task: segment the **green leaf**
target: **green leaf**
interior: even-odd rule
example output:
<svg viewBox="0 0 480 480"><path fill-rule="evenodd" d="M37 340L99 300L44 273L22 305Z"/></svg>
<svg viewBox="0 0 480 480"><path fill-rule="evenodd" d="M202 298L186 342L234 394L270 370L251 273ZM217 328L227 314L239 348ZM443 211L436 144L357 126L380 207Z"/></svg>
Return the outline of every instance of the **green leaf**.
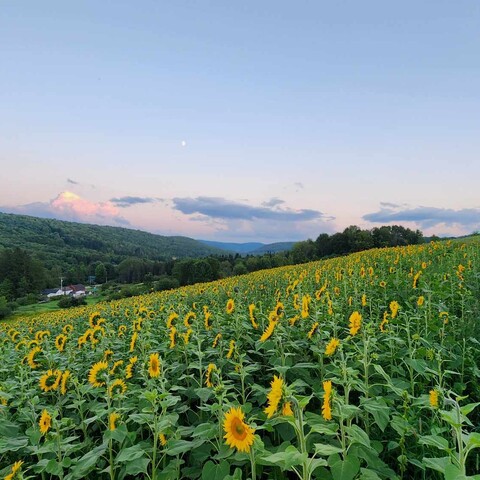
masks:
<svg viewBox="0 0 480 480"><path fill-rule="evenodd" d="M195 391L196 395L205 403L213 394L213 393L212 389L208 388L196 388Z"/></svg>
<svg viewBox="0 0 480 480"><path fill-rule="evenodd" d="M448 457L432 458L424 457L422 460L424 465L427 467L442 473L445 473L445 470L447 466L451 463L450 457L446 456Z"/></svg>
<svg viewBox="0 0 480 480"><path fill-rule="evenodd" d="M327 444L314 443L315 451L317 455L325 456L329 456L334 454L343 452L342 448Z"/></svg>
<svg viewBox="0 0 480 480"><path fill-rule="evenodd" d="M388 425L390 420L389 413L390 415L390 410L384 399L380 397L376 397L378 398L367 399L362 402L362 405L366 411L372 414L377 424L382 431L383 432Z"/></svg>
<svg viewBox="0 0 480 480"><path fill-rule="evenodd" d="M205 440L208 440L215 437L218 431L218 430L217 426L213 423L204 423L197 426L192 434L192 438L199 437Z"/></svg>
<svg viewBox="0 0 480 480"><path fill-rule="evenodd" d="M137 458L127 463L126 466L125 472L129 475L137 475L141 473L147 473L148 466L150 462L150 459L144 456L144 457Z"/></svg>
<svg viewBox="0 0 480 480"><path fill-rule="evenodd" d="M145 453L143 449L137 444L130 447L124 449L120 451L115 460L115 463L122 463L129 462L142 457Z"/></svg>
<svg viewBox="0 0 480 480"><path fill-rule="evenodd" d="M307 453L301 454L294 446L290 445L283 451L277 453L262 457L261 460L265 463L279 466L283 470L290 470L294 466L302 464L307 458Z"/></svg>
<svg viewBox="0 0 480 480"><path fill-rule="evenodd" d="M464 442L466 447L470 450L476 448L480 448L480 433L478 433L474 432L467 435L462 435L463 441Z"/></svg>
<svg viewBox="0 0 480 480"><path fill-rule="evenodd" d="M203 467L202 471L201 480L222 480L229 474L230 468L228 461L222 461L221 463L217 464L211 461L207 461Z"/></svg>
<svg viewBox="0 0 480 480"><path fill-rule="evenodd" d="M375 471L369 469L363 468L360 469L361 473L359 479L362 480L381 480L381 479Z"/></svg>
<svg viewBox="0 0 480 480"><path fill-rule="evenodd" d="M358 443L367 447L371 448L370 440L366 432L357 425L353 425L345 428L345 430L352 443Z"/></svg>
<svg viewBox="0 0 480 480"><path fill-rule="evenodd" d="M46 466L45 470L46 472L56 476L62 477L63 475L63 471L62 464L61 464L56 460L58 459L52 458L54 459L50 459Z"/></svg>
<svg viewBox="0 0 480 480"><path fill-rule="evenodd" d="M195 439L197 440L191 441L180 439L176 440L172 440L168 442L168 447L166 451L168 455L173 456L179 455L188 452L204 443L204 440L200 438Z"/></svg>
<svg viewBox="0 0 480 480"><path fill-rule="evenodd" d="M19 426L4 419L3 418L1 423L0 421L0 437L4 437L13 438L17 437L20 430Z"/></svg>
<svg viewBox="0 0 480 480"><path fill-rule="evenodd" d="M28 438L23 436L18 438L0 438L0 454L2 454L11 451L17 451L27 446L28 444Z"/></svg>
<svg viewBox="0 0 480 480"><path fill-rule="evenodd" d="M476 402L478 403L471 403L460 407L460 410L462 414L467 416L470 413L479 405L480 405L480 402Z"/></svg>
<svg viewBox="0 0 480 480"><path fill-rule="evenodd" d="M469 478L462 474L460 469L456 466L456 465L450 464L446 466L445 471L445 480L468 480L466 479Z"/></svg>
<svg viewBox="0 0 480 480"><path fill-rule="evenodd" d="M144 424L153 424L154 416L153 414L141 413L137 414L132 414L128 417L136 423L141 425Z"/></svg>
<svg viewBox="0 0 480 480"><path fill-rule="evenodd" d="M103 444L96 447L87 453L77 461L76 465L72 468L71 473L64 480L76 479L80 479L85 478L90 471L94 468L97 462L100 458L105 452L107 448L107 444Z"/></svg>
<svg viewBox="0 0 480 480"><path fill-rule="evenodd" d="M419 444L425 445L432 446L444 451L448 451L450 450L449 445L447 440L440 436L434 435L427 435L425 436L421 436L419 440Z"/></svg>
<svg viewBox="0 0 480 480"><path fill-rule="evenodd" d="M347 455L343 461L339 455L335 455L329 458L329 463L333 479L334 480L353 480L359 471L360 469L360 460L355 456Z"/></svg>

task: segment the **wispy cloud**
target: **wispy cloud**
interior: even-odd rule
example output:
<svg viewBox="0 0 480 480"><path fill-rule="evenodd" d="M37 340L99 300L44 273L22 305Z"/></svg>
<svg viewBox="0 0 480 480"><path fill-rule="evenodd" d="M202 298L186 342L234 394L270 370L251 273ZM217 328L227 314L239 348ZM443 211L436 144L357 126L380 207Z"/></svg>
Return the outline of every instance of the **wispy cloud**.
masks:
<svg viewBox="0 0 480 480"><path fill-rule="evenodd" d="M91 223L113 225L129 225L129 221L119 215L119 210L112 202L93 202L85 199L74 193L67 191L63 191L57 197L48 202L36 202L24 205L16 206L1 206L0 211L11 213L22 214L47 218L54 218L62 220L73 221L84 223Z"/></svg>
<svg viewBox="0 0 480 480"><path fill-rule="evenodd" d="M274 207L285 203L285 201L277 197L274 197L269 200L264 202L262 202L262 206L269 207Z"/></svg>
<svg viewBox="0 0 480 480"><path fill-rule="evenodd" d="M326 219L326 215L319 211L310 209L295 210L287 208L275 208L263 206L252 206L247 204L232 201L218 197L201 197L192 198L173 198L173 208L187 215L200 214L214 219L235 220L264 220L287 221L310 221L323 218Z"/></svg>
<svg viewBox="0 0 480 480"><path fill-rule="evenodd" d="M147 197L127 196L116 198L110 198L110 202L121 208L126 208L138 204L144 204L153 203L159 200L158 199Z"/></svg>
<svg viewBox="0 0 480 480"><path fill-rule="evenodd" d="M367 214L362 217L365 220L376 223L407 222L413 222L425 229L440 225L453 226L460 226L469 229L478 229L480 226L480 208L468 208L456 210L452 209L421 206L414 207L383 202L379 211Z"/></svg>

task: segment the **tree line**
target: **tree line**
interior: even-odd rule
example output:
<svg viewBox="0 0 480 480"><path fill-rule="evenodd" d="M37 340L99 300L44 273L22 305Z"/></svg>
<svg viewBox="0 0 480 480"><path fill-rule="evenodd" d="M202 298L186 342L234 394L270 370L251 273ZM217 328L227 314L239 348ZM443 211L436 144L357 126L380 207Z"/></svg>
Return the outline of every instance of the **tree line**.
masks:
<svg viewBox="0 0 480 480"><path fill-rule="evenodd" d="M187 258L164 260L155 260L139 257L128 257L117 263L106 261L77 262L65 270L58 265L49 268L31 252L21 248L0 250L0 318L4 317L19 305L37 302L41 289L58 287L63 277L63 285L87 283L89 278L97 284L104 284L104 291L110 291L111 298L119 298L143 293L154 290L159 291L202 282L207 282L231 276L244 274L259 270L307 262L329 257L343 255L372 248L398 246L423 243L425 238L419 230L414 231L401 226L384 226L368 230L363 230L356 226L351 226L341 232L330 235L324 233L319 235L316 240L307 240L296 243L290 251L269 253L259 256L221 255L217 255L200 258ZM133 284L140 285L132 288Z"/></svg>

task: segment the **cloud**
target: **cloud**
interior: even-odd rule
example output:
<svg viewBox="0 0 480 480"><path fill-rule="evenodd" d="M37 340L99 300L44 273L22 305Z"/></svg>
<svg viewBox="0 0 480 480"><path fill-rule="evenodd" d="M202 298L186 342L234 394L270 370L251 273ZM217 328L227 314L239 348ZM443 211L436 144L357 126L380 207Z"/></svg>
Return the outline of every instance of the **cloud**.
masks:
<svg viewBox="0 0 480 480"><path fill-rule="evenodd" d="M158 200L150 197L125 196L118 198L110 198L110 202L121 208L125 208L129 207L133 205L140 204L154 203Z"/></svg>
<svg viewBox="0 0 480 480"><path fill-rule="evenodd" d="M274 197L269 200L270 201L262 202L262 204L263 206L268 207L274 207L278 205L286 203L285 202L285 201L276 197Z"/></svg>
<svg viewBox="0 0 480 480"><path fill-rule="evenodd" d="M218 197L200 197L192 198L173 198L173 208L187 215L200 214L211 218L227 220L268 220L296 222L302 222L329 218L319 211L310 209L294 210L287 208L271 208L264 206L259 207L231 201Z"/></svg>
<svg viewBox="0 0 480 480"><path fill-rule="evenodd" d="M367 214L362 217L365 220L376 223L407 222L412 222L417 224L424 228L429 228L440 225L452 226L458 226L470 229L478 229L480 226L480 208L467 208L458 210L443 208L419 206L414 207L402 205L403 206L383 202L380 211Z"/></svg>
<svg viewBox="0 0 480 480"><path fill-rule="evenodd" d="M67 178L67 182L74 185L79 185L79 183L78 182L73 180L69 178Z"/></svg>
<svg viewBox="0 0 480 480"><path fill-rule="evenodd" d="M74 221L82 223L91 223L109 225L120 225L124 226L129 225L129 221L120 216L117 206L110 202L100 202L96 203L82 198L78 195L69 191L65 191L60 193L57 197L48 202L37 202L19 206L6 206L0 207L0 210L7 213L14 213L41 217L46 218L52 218L69 221Z"/></svg>

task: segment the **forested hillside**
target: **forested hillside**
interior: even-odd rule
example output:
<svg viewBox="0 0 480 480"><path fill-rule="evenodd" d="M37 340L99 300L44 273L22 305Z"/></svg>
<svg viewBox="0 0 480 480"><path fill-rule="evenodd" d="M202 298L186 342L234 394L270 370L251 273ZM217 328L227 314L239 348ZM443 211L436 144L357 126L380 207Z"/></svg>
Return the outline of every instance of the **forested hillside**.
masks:
<svg viewBox="0 0 480 480"><path fill-rule="evenodd" d="M167 237L125 228L84 224L26 216L0 213L0 249L18 247L34 254L43 263L46 268L57 266L63 269L68 269L77 264L89 264L96 261L119 263L127 257L138 257L151 260L169 260L173 258L198 257L224 253L218 249L206 245L190 238L177 236Z"/></svg>

